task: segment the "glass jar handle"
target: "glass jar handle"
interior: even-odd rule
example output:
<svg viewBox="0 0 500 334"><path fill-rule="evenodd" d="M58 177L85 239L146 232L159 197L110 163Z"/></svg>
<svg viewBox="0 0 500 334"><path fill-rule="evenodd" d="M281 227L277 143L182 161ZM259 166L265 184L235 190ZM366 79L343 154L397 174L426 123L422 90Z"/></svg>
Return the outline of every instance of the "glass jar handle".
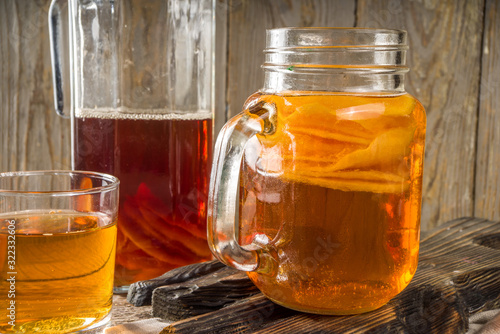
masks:
<svg viewBox="0 0 500 334"><path fill-rule="evenodd" d="M71 103L64 105L64 97L71 96L70 73L70 47L69 49L71 29L69 29L68 12L68 0L52 0L48 13L50 46L52 67L54 95L54 100L56 112L62 117L69 118L70 114Z"/></svg>
<svg viewBox="0 0 500 334"><path fill-rule="evenodd" d="M255 271L261 273L271 273L275 270L277 262L269 252L258 246L254 249L243 248L238 242L237 235L239 228L236 207L239 182L239 176L245 145L255 134L262 134L266 135L274 133L275 129L276 110L274 105L261 100L230 120L222 129L217 139L215 147L208 202L208 241L213 254L222 262L237 269L244 271Z"/></svg>

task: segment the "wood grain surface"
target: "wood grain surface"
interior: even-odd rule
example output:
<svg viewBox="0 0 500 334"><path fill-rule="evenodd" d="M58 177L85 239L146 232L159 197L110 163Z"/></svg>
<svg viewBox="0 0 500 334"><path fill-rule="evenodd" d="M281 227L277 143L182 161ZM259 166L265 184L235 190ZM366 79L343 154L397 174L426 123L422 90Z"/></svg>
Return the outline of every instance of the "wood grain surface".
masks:
<svg viewBox="0 0 500 334"><path fill-rule="evenodd" d="M50 2L46 0L31 1L18 1L9 0L0 2L0 163L0 171L51 169L70 169L70 125L69 120L60 118L55 114L53 106L52 85L48 31L47 22L48 18L47 14Z"/></svg>
<svg viewBox="0 0 500 334"><path fill-rule="evenodd" d="M476 218L462 218L445 223L430 231L422 238L418 270L413 279L405 290L384 306L372 312L351 316L323 316L292 311L271 302L260 293L249 296L238 296L232 293L239 283L244 291L250 279L245 280L234 270L217 276L210 273L202 277L198 276L190 277L189 272L193 272L193 266L203 266L203 264L193 265L185 270L189 273L183 276L185 283L177 282L156 289L153 294L153 314L171 320L184 318L163 329L162 333L334 333L465 333L468 329L469 316L480 312L500 307L500 223ZM179 277L182 268L178 268L175 276ZM199 312L193 314L193 308Z"/></svg>
<svg viewBox="0 0 500 334"><path fill-rule="evenodd" d="M479 102L479 120L477 138L477 144L475 196L474 200L475 208L474 215L494 219L500 219L500 174L498 166L500 166L500 0L486 0L484 23L482 61Z"/></svg>
<svg viewBox="0 0 500 334"><path fill-rule="evenodd" d="M362 27L378 27L382 26L407 30L410 48L408 62L411 70L406 79L407 91L417 97L423 104L427 112L427 126L426 149L424 165L422 222L428 222L424 229L435 226L435 224L454 218L473 214L473 208L476 129L477 119L483 13L483 2L462 0L404 1L379 0L373 1L359 0L358 5L358 25Z"/></svg>
<svg viewBox="0 0 500 334"><path fill-rule="evenodd" d="M262 85L262 64L265 29L288 26L346 26L400 28L408 29L410 48L408 60L411 70L406 80L407 90L423 102L428 114L428 125L423 190L422 228L426 230L447 220L467 215L496 219L500 217L500 172L497 167L500 161L500 103L497 91L500 87L499 14L500 0L374 0L216 0L217 37L216 45L215 133L229 117L239 112L245 99ZM51 0L3 0L0 4L0 171L70 168L70 121L60 118L54 113L47 20L47 12Z"/></svg>
<svg viewBox="0 0 500 334"><path fill-rule="evenodd" d="M148 319L152 318L152 307L148 305L140 307L133 306L133 305L127 302L126 295L122 294L113 294L113 301L112 314L109 326L114 326L121 325L132 322L137 321Z"/></svg>
<svg viewBox="0 0 500 334"><path fill-rule="evenodd" d="M229 5L231 9L228 21L228 46L227 75L228 79L226 101L229 116L233 116L240 112L247 97L262 87L264 75L261 66L264 60L265 34L265 29L292 26L326 26L349 27L354 26L355 16L355 1L333 0L320 1L316 0L275 0L271 1L265 0L229 0Z"/></svg>

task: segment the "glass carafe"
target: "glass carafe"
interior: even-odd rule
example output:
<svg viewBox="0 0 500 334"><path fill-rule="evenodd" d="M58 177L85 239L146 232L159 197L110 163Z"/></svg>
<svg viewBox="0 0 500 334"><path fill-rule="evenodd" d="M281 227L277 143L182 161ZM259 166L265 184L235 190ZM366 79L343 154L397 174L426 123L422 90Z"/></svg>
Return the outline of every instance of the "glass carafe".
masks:
<svg viewBox="0 0 500 334"><path fill-rule="evenodd" d="M263 88L248 98L241 113L227 123L218 137L215 149L208 204L209 243L215 256L226 264L247 272L251 279L268 298L284 306L301 311L323 314L352 314L365 312L381 307L408 285L416 270L418 260L422 179L426 118L422 105L404 90L404 76L408 69L406 65L407 37L404 31L371 29L312 28L268 29L264 63L265 79Z"/></svg>
<svg viewBox="0 0 500 334"><path fill-rule="evenodd" d="M206 205L212 150L213 88L213 68L214 0L156 0L150 1L128 0L123 1L103 0L53 0L49 15L56 109L60 115L71 117L72 135L72 164L73 169L105 172L116 176L121 180L115 282L116 291L125 290L132 282L153 278L175 267L206 260L212 257L206 242Z"/></svg>

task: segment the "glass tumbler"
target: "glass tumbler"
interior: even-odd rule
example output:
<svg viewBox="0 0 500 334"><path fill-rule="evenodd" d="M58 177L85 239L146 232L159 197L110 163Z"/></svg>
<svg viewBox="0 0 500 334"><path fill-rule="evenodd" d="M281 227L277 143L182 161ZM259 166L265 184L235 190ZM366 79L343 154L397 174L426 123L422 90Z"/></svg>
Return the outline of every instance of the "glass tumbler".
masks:
<svg viewBox="0 0 500 334"><path fill-rule="evenodd" d="M0 283L0 333L100 333L109 321L112 304L113 276L115 259L119 181L113 176L91 172L68 171L0 172L0 265L2 276Z"/></svg>

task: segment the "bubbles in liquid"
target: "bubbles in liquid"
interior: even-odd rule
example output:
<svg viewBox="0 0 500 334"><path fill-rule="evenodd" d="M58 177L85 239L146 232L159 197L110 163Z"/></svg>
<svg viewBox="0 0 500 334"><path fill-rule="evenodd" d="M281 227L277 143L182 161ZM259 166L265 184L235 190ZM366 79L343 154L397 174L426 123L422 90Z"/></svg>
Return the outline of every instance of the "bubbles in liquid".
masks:
<svg viewBox="0 0 500 334"><path fill-rule="evenodd" d="M109 108L79 109L75 110L75 116L79 118L117 119L146 120L204 120L214 118L210 110L200 110L196 112L175 111L167 109L138 109L132 108L120 107L115 109Z"/></svg>

